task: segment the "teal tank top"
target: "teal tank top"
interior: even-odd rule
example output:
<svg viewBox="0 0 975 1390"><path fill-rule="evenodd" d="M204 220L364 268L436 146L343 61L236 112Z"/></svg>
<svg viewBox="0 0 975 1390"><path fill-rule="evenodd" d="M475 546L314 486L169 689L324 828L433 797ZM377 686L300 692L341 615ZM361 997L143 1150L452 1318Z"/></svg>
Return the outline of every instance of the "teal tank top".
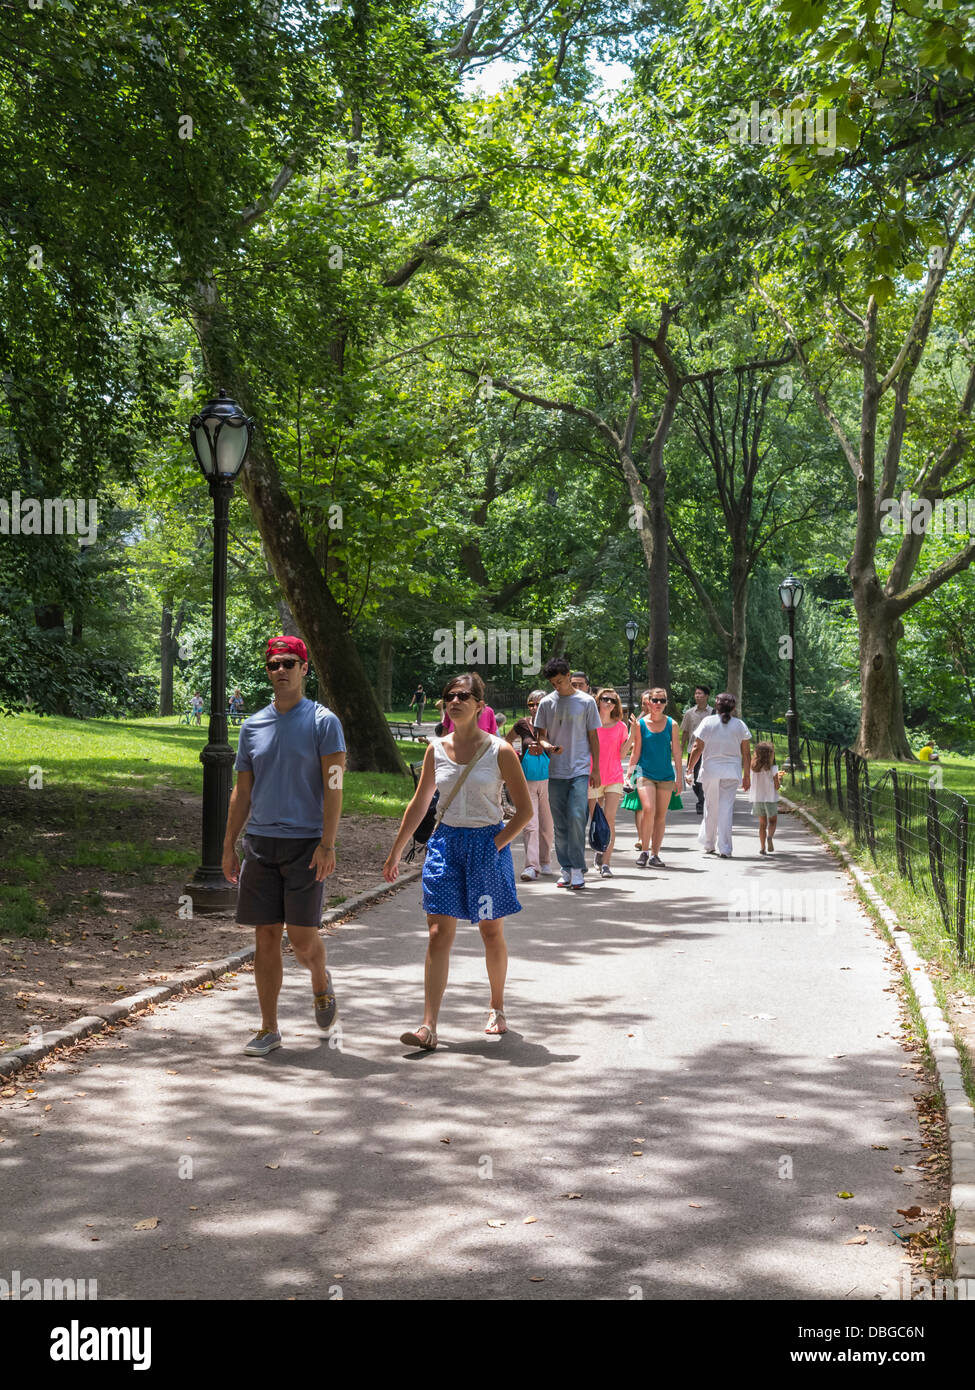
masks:
<svg viewBox="0 0 975 1390"><path fill-rule="evenodd" d="M640 717L640 725L642 742L639 766L640 775L658 781L672 781L677 779L672 757L672 719L667 717L665 729L655 732L650 729L644 717Z"/></svg>

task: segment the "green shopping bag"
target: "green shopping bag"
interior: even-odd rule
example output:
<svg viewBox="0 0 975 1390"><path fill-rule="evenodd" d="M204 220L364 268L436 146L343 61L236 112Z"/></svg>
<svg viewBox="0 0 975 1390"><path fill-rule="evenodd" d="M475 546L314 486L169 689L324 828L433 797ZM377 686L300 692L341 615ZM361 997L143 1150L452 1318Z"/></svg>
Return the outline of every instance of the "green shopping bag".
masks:
<svg viewBox="0 0 975 1390"><path fill-rule="evenodd" d="M621 804L623 810L636 811L642 808L636 789L627 791Z"/></svg>
<svg viewBox="0 0 975 1390"><path fill-rule="evenodd" d="M675 810L683 810L683 804L681 795L675 790L672 794L668 809Z"/></svg>

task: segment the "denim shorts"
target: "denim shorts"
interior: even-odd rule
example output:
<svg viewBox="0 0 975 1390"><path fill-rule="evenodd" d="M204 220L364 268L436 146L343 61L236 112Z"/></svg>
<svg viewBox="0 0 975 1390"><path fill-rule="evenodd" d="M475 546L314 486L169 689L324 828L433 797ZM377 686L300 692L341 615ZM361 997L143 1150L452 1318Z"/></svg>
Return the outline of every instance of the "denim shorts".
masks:
<svg viewBox="0 0 975 1390"><path fill-rule="evenodd" d="M236 918L238 924L252 926L279 924L316 928L321 925L322 909L326 880L316 881L315 868L309 867L314 851L320 842L319 838L278 838L247 834L243 839L244 857L239 878Z"/></svg>

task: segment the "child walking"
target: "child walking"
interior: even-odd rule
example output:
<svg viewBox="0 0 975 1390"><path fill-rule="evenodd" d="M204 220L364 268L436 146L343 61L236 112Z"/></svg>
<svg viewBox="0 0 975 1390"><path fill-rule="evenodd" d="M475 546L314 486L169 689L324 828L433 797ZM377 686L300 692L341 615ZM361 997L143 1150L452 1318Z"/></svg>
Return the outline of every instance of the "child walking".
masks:
<svg viewBox="0 0 975 1390"><path fill-rule="evenodd" d="M752 778L750 791L752 802L752 813L758 817L760 846L760 856L774 851L774 836L777 824L778 793L783 778L774 761L774 745L769 742L758 742L755 746L751 762Z"/></svg>

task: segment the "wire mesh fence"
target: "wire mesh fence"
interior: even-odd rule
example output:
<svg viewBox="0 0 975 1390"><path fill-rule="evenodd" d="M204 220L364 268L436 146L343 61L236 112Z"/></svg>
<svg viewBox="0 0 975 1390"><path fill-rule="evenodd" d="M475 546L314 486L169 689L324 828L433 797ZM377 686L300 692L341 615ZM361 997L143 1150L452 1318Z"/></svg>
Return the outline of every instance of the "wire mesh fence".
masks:
<svg viewBox="0 0 975 1390"><path fill-rule="evenodd" d="M975 818L965 797L942 788L940 768L935 764L926 775L892 767L881 771L847 747L835 743L802 737L799 766L787 773L783 790L794 788L807 800L817 800L839 813L850 825L856 844L867 847L875 864L906 879L918 895L931 901L937 908L946 935L954 941L960 959L975 965ZM787 759L787 740L780 734L755 734L755 738L772 742L784 763Z"/></svg>

